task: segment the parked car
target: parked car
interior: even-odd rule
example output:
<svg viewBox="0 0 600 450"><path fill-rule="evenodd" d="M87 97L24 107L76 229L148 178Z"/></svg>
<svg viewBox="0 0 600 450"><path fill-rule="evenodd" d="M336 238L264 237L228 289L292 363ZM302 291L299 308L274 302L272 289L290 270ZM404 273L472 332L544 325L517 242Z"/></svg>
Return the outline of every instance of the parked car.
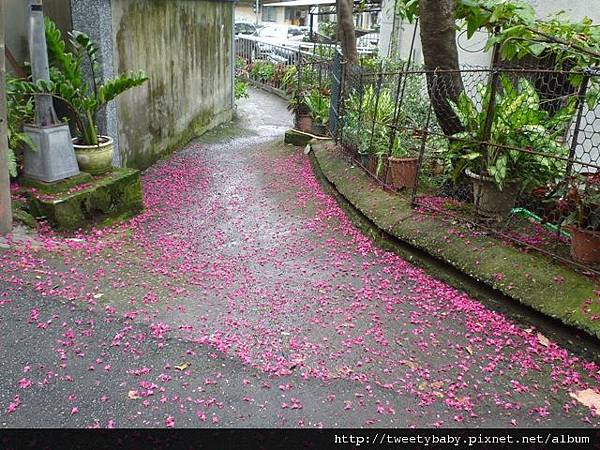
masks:
<svg viewBox="0 0 600 450"><path fill-rule="evenodd" d="M304 34L300 28L301 27L286 25L268 25L256 31L255 35L262 40L272 41L275 44L284 44L288 41L300 41L304 38Z"/></svg>
<svg viewBox="0 0 600 450"><path fill-rule="evenodd" d="M276 63L295 64L298 62L298 49L305 36L300 27L284 25L268 25L256 31L253 37L254 43L252 47L250 58L251 60L258 59L267 59Z"/></svg>
<svg viewBox="0 0 600 450"><path fill-rule="evenodd" d="M235 36L248 36L255 35L259 28L258 26L252 23L248 22L236 22L234 25L234 32Z"/></svg>

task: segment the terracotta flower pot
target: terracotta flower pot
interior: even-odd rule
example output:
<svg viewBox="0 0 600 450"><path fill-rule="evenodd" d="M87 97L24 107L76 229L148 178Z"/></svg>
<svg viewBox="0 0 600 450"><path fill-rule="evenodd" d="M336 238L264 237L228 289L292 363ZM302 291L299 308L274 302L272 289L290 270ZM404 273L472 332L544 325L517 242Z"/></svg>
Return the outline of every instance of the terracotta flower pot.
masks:
<svg viewBox="0 0 600 450"><path fill-rule="evenodd" d="M600 232L582 229L575 227L570 227L569 230L571 233L571 256L575 261L586 264L593 264L600 263Z"/></svg>
<svg viewBox="0 0 600 450"><path fill-rule="evenodd" d="M505 184L502 190L500 190L494 179L487 176L475 174L467 169L466 174L471 180L473 185L474 203L478 212L481 216L501 219L507 216L514 207L519 189L519 184L514 182Z"/></svg>
<svg viewBox="0 0 600 450"><path fill-rule="evenodd" d="M98 175L106 173L112 170L112 164L114 148L113 147L113 139L106 136L99 136L99 143L97 146L93 145L83 145L78 143L78 138L73 139L73 144L78 165L80 170L94 175Z"/></svg>
<svg viewBox="0 0 600 450"><path fill-rule="evenodd" d="M415 157L411 158L401 158L389 157L388 162L388 168L387 183L396 189L407 188L415 188L417 178L418 158Z"/></svg>
<svg viewBox="0 0 600 450"><path fill-rule="evenodd" d="M313 128L313 121L312 117L308 114L303 114L299 113L297 116L296 122L296 126L299 131L308 132L306 133L311 133Z"/></svg>

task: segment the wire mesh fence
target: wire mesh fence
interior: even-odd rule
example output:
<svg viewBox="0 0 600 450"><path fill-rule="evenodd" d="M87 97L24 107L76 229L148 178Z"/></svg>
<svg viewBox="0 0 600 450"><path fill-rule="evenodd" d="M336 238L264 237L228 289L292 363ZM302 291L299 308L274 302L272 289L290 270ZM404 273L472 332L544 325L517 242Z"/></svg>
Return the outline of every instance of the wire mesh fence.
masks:
<svg viewBox="0 0 600 450"><path fill-rule="evenodd" d="M380 67L373 70L347 65L343 77L343 103L336 112L342 123L332 134L353 159L386 188L408 196L414 207L421 212L438 215L441 219L478 226L481 232L495 234L505 241L518 246L536 250L595 275L600 275L600 130L600 109L597 104L600 81L600 73L594 70L570 71L531 69L467 69L458 71L386 70Z"/></svg>

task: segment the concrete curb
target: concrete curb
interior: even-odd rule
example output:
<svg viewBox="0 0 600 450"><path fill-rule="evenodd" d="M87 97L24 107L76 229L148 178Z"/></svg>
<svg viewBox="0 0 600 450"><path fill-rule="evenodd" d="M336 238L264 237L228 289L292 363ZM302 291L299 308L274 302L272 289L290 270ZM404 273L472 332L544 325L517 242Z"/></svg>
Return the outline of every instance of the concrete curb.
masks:
<svg viewBox="0 0 600 450"><path fill-rule="evenodd" d="M509 245L504 245L497 239L491 236L465 236L459 231L460 225L451 225L435 217L412 210L406 198L385 191L375 184L372 179L359 168L353 166L341 156L330 141L312 142L314 160L324 176L342 197L381 230L451 266L468 276L533 309L567 325L575 327L596 338L600 338L600 320L592 320L592 314L600 314L600 305L596 302L586 306L586 301L597 298L598 286L589 278L534 252L528 253ZM592 311L583 312L587 306Z"/></svg>

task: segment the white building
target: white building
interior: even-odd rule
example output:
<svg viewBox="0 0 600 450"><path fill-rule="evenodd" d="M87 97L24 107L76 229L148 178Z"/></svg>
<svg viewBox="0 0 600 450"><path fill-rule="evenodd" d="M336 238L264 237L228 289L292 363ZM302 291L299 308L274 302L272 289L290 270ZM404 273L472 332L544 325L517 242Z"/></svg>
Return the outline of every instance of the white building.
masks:
<svg viewBox="0 0 600 450"><path fill-rule="evenodd" d="M408 60L413 35L415 30L414 25L404 22L394 13L397 0L383 0L381 19L381 30L379 44L379 55L383 57L397 57ZM541 19L564 10L572 20L577 21L587 16L596 22L600 23L600 1L596 0L529 0ZM483 33L478 33L470 39L467 39L465 34L458 34L457 39L459 50L459 58L461 65L480 66L489 66L491 59L491 54L482 52L487 36ZM413 54L413 61L418 64L423 62L422 49L419 37L418 28Z"/></svg>
<svg viewBox="0 0 600 450"><path fill-rule="evenodd" d="M234 12L235 18L235 22L244 22L257 23L257 15L256 10L257 2L254 0L240 0L235 3L235 8ZM260 10L260 3L259 8Z"/></svg>

